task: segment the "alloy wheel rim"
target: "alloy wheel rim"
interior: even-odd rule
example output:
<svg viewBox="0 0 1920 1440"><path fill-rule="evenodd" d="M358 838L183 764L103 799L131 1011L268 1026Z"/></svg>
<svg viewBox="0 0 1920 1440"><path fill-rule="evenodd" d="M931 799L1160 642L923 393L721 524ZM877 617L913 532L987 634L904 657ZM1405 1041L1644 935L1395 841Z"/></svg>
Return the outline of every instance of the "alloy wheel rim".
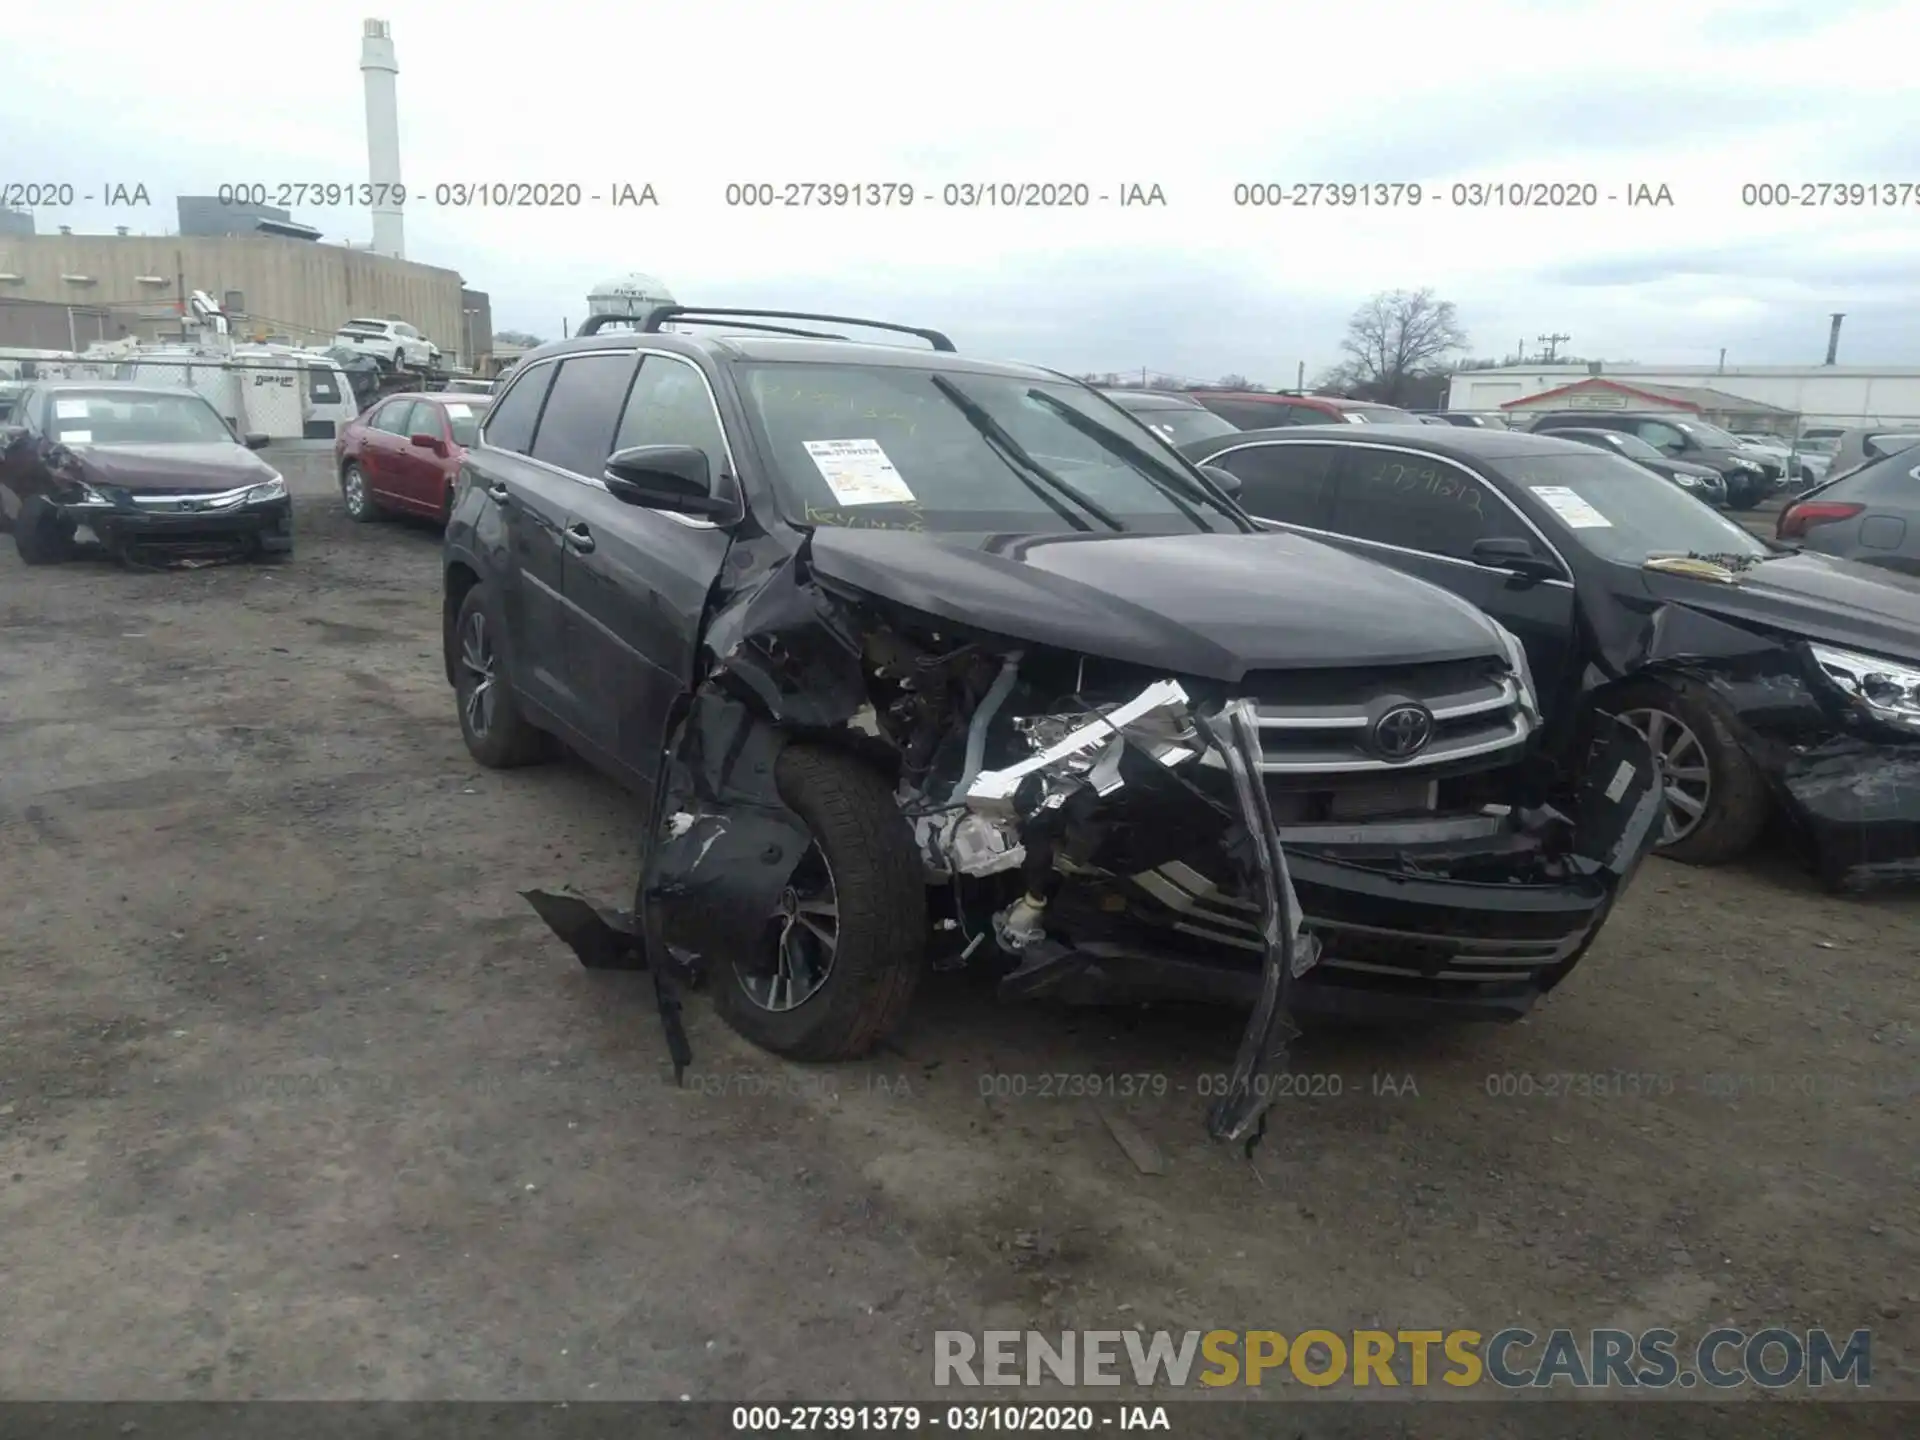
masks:
<svg viewBox="0 0 1920 1440"><path fill-rule="evenodd" d="M484 612L476 610L471 616L463 633L460 656L462 673L466 680L461 712L470 732L483 739L489 732L495 709L495 655L486 625Z"/></svg>
<svg viewBox="0 0 1920 1440"><path fill-rule="evenodd" d="M798 864L769 920L766 939L775 949L775 968L769 974L750 974L735 968L743 992L755 1006L775 1014L795 1010L819 993L832 973L837 954L839 930L837 892L831 871L818 845L811 845Z"/></svg>
<svg viewBox="0 0 1920 1440"><path fill-rule="evenodd" d="M1660 846L1670 846L1686 838L1703 822L1712 798L1712 776L1706 750L1693 730L1671 712L1654 709L1641 709L1624 713L1621 718L1645 738L1662 765L1666 809Z"/></svg>
<svg viewBox="0 0 1920 1440"><path fill-rule="evenodd" d="M345 479L346 500L350 512L357 515L362 509L365 503L363 478L357 466L348 467Z"/></svg>

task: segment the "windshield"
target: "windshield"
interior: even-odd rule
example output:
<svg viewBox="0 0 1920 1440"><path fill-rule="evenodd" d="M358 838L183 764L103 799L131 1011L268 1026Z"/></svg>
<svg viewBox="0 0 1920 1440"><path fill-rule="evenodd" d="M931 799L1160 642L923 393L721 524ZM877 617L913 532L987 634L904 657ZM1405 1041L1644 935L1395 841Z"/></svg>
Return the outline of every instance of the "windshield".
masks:
<svg viewBox="0 0 1920 1440"><path fill-rule="evenodd" d="M942 532L1045 532L1110 528L1103 515L1131 531L1240 531L1242 524L1204 497L1193 475L1095 393L1071 383L904 366L824 366L759 362L738 367L750 421L764 443L787 515L803 524ZM1034 474L1021 455L1048 473Z"/></svg>
<svg viewBox="0 0 1920 1440"><path fill-rule="evenodd" d="M1205 409L1172 406L1148 408L1122 405L1138 420L1174 445L1239 433L1234 425Z"/></svg>
<svg viewBox="0 0 1920 1440"><path fill-rule="evenodd" d="M1561 540L1569 540L1603 559L1636 566L1657 554L1733 555L1758 559L1774 553L1751 533L1641 465L1614 455L1597 451L1582 454L1523 456L1504 463L1501 470L1533 499Z"/></svg>
<svg viewBox="0 0 1920 1440"><path fill-rule="evenodd" d="M1674 420L1673 424L1703 446L1730 448L1738 448L1746 443L1730 433L1712 425L1696 421L1684 421Z"/></svg>
<svg viewBox="0 0 1920 1440"><path fill-rule="evenodd" d="M453 442L464 447L472 447L478 444L479 414L484 407L458 402L449 402L444 405Z"/></svg>
<svg viewBox="0 0 1920 1440"><path fill-rule="evenodd" d="M1838 447L1838 436L1820 436L1818 437L1803 437L1796 442L1795 448L1802 454L1816 454L1833 455Z"/></svg>
<svg viewBox="0 0 1920 1440"><path fill-rule="evenodd" d="M62 391L51 396L49 431L53 439L66 444L109 445L228 442L234 439L224 422L205 400L194 394Z"/></svg>
<svg viewBox="0 0 1920 1440"><path fill-rule="evenodd" d="M1638 437L1618 432L1593 432L1601 437L1601 444L1637 461L1652 460L1664 462L1666 458L1654 447Z"/></svg>

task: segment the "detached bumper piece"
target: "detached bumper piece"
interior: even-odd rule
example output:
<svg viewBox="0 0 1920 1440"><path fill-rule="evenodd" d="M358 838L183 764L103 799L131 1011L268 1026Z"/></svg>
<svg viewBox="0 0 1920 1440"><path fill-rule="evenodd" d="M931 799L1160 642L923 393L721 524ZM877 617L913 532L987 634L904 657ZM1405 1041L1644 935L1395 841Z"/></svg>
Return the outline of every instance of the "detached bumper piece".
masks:
<svg viewBox="0 0 1920 1440"><path fill-rule="evenodd" d="M1793 757L1778 778L1790 811L1810 840L1822 879L1838 889L1860 890L1887 883L1920 880L1920 745L1879 744L1843 737Z"/></svg>

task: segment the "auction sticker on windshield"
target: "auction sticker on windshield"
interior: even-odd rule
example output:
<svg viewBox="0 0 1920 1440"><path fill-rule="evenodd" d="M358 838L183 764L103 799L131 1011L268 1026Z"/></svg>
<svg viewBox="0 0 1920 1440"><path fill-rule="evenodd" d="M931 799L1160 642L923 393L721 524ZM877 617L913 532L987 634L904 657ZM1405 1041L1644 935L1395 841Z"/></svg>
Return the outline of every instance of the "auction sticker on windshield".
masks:
<svg viewBox="0 0 1920 1440"><path fill-rule="evenodd" d="M74 430L68 429L61 432L60 439L63 443L74 444L88 444L92 442L91 430Z"/></svg>
<svg viewBox="0 0 1920 1440"><path fill-rule="evenodd" d="M448 403L446 407L447 414L452 418L457 419L471 418L473 413L469 405Z"/></svg>
<svg viewBox="0 0 1920 1440"><path fill-rule="evenodd" d="M915 497L877 441L872 439L803 441L805 448L838 502L843 505L911 503Z"/></svg>
<svg viewBox="0 0 1920 1440"><path fill-rule="evenodd" d="M87 418L88 413L88 402L83 398L78 399L56 399L55 405L56 417L60 419Z"/></svg>
<svg viewBox="0 0 1920 1440"><path fill-rule="evenodd" d="M1551 509L1571 528L1611 528L1611 522L1595 507L1568 486L1536 486L1531 487L1532 493Z"/></svg>

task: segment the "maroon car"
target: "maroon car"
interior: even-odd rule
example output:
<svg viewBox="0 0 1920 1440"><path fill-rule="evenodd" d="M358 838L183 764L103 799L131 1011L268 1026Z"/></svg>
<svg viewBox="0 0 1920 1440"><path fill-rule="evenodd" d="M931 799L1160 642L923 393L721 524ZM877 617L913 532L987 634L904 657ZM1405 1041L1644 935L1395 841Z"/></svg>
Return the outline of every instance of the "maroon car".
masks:
<svg viewBox="0 0 1920 1440"><path fill-rule="evenodd" d="M348 515L357 521L371 521L389 513L404 513L446 522L465 449L475 443L488 397L474 395L405 393L386 397L344 427L336 441L336 466Z"/></svg>

